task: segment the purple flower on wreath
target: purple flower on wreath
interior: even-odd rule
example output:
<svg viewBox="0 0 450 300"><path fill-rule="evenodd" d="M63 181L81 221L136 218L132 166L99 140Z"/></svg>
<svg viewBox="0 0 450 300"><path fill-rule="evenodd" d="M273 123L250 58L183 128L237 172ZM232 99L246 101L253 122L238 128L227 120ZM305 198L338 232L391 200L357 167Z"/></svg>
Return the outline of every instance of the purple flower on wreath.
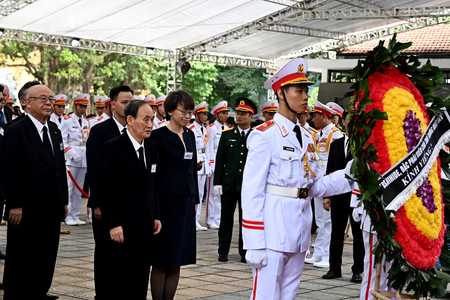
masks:
<svg viewBox="0 0 450 300"><path fill-rule="evenodd" d="M411 152L417 145L421 137L421 131L420 120L416 116L416 112L415 114L411 109L407 114L404 120L404 125L403 127L405 135L408 152ZM431 214L438 209L434 202L434 194L429 180L427 179L416 191L417 196L421 198L423 204L427 209Z"/></svg>

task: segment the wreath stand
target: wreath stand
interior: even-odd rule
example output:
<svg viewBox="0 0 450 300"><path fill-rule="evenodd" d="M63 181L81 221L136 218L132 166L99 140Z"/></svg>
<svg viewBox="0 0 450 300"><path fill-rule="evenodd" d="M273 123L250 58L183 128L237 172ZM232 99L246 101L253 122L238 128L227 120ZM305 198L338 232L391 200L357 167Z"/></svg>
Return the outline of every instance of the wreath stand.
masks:
<svg viewBox="0 0 450 300"><path fill-rule="evenodd" d="M377 264L376 269L376 273L374 290L370 293L373 295L373 299L378 300L378 299L385 300L390 300L393 298L397 299L395 300L410 299L415 299L412 295L403 293L400 293L400 290L396 290L396 292L384 291L380 291L379 286L380 288L380 281L382 264Z"/></svg>

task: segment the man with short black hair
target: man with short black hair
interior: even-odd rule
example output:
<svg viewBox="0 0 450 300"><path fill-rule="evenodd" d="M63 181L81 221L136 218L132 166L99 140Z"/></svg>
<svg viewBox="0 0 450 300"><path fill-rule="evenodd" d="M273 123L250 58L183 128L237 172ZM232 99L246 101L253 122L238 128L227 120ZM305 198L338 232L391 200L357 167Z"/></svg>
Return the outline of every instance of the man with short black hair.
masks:
<svg viewBox="0 0 450 300"><path fill-rule="evenodd" d="M127 132L104 143L99 155L98 167L99 189L97 194L103 219L109 232L110 238L106 248L110 253L107 263L110 267L109 281L105 299L147 299L147 294L150 268L152 237L160 232L161 226L159 219L159 208L156 179L156 170L158 158L156 145L148 139L152 131L154 115L153 111L146 101L134 100L125 109L127 125ZM116 183L115 188L110 188L111 182Z"/></svg>
<svg viewBox="0 0 450 300"><path fill-rule="evenodd" d="M0 156L2 168L9 171L1 173L5 191L6 205L5 218L8 222L7 244L4 280L5 289L4 300L26 299L48 299L47 293L51 285L56 261L60 231L60 224L67 213L67 185L65 165L61 134L57 126L52 122L47 121L51 114L54 97L52 91L43 85L38 85L28 88L26 95L26 103L29 113L26 117L12 124L6 131ZM52 299L59 298L52 295Z"/></svg>
<svg viewBox="0 0 450 300"><path fill-rule="evenodd" d="M125 115L125 108L133 99L133 90L128 86L119 86L111 89L110 96L113 113L112 117L103 122L92 127L86 146L87 170L90 189L90 196L87 206L93 210L92 226L95 243L94 262L94 273L96 300L106 299L107 290L110 285L108 277L111 273L110 269L112 266L108 264L110 254L107 247L110 240L109 232L106 227L102 219L102 214L98 200L98 193L102 193L102 189L107 188L99 183L98 166L99 160L104 160L99 155L100 150L104 143L124 133L126 124Z"/></svg>

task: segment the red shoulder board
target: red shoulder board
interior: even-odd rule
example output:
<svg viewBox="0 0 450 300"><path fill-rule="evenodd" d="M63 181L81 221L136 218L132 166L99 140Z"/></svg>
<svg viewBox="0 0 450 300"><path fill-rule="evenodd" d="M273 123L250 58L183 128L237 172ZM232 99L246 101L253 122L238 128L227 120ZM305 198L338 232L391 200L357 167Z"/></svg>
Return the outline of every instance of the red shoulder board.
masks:
<svg viewBox="0 0 450 300"><path fill-rule="evenodd" d="M262 131L263 131L267 129L276 123L272 120L270 120L262 124L255 129Z"/></svg>
<svg viewBox="0 0 450 300"><path fill-rule="evenodd" d="M187 128L190 128L188 129L194 130L192 129L196 126L193 124Z"/></svg>
<svg viewBox="0 0 450 300"><path fill-rule="evenodd" d="M64 120L70 119L72 117L68 116L66 116L65 115Z"/></svg>
<svg viewBox="0 0 450 300"><path fill-rule="evenodd" d="M213 127L214 125L214 123L210 124L209 123L209 127Z"/></svg>

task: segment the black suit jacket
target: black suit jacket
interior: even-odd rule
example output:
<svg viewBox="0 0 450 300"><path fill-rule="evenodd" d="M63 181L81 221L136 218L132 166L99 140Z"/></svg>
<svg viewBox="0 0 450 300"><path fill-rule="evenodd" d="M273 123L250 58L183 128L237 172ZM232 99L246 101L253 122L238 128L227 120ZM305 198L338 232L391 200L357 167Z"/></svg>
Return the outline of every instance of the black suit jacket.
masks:
<svg viewBox="0 0 450 300"><path fill-rule="evenodd" d="M9 126L2 141L1 161L2 169L6 171L1 173L6 202L5 218L7 219L11 208L23 208L22 224L35 224L32 226L44 226L48 224L54 224L56 219L58 225L64 218L64 207L68 201L68 190L62 137L60 131L55 123L48 121L48 125L54 152L54 157L46 151L39 134L31 119L27 116Z"/></svg>
<svg viewBox="0 0 450 300"><path fill-rule="evenodd" d="M197 156L195 136L191 129L184 127L183 134L184 146L178 135L172 132L165 126L153 131L149 139L157 144L159 150L160 162L158 169L158 185L164 195L191 195L195 197L195 204L199 203L197 168ZM192 154L191 159L185 159L186 152Z"/></svg>
<svg viewBox="0 0 450 300"><path fill-rule="evenodd" d="M6 123L8 123L12 121L12 117L14 113L13 110L12 110L7 106L5 106L3 110L4 112Z"/></svg>
<svg viewBox="0 0 450 300"><path fill-rule="evenodd" d="M99 202L98 204L96 193L98 189L98 176L96 168L99 157L100 150L104 143L120 135L119 129L112 117L107 120L103 122L92 127L90 131L89 137L86 144L86 148L87 170L90 189L90 195L87 206L91 208L95 208L99 207Z"/></svg>
<svg viewBox="0 0 450 300"><path fill-rule="evenodd" d="M329 153L327 165L326 174L329 174L338 170L345 169L346 165L352 158L351 153L348 153L348 155L346 158L344 149L345 145L345 138L343 137L336 140L331 143ZM332 200L337 199L348 200L351 196L351 192L347 193L330 197Z"/></svg>
<svg viewBox="0 0 450 300"><path fill-rule="evenodd" d="M158 162L158 155L156 145L148 140L144 141L145 154L147 169L145 170L140 167L137 155L128 134L125 133L104 143L100 151L97 170L100 185L98 190L97 197L102 213L102 218L105 222L107 229L111 229L122 225L125 240L136 239L140 239L153 234L154 220L159 218L159 204L156 180L156 169Z"/></svg>

